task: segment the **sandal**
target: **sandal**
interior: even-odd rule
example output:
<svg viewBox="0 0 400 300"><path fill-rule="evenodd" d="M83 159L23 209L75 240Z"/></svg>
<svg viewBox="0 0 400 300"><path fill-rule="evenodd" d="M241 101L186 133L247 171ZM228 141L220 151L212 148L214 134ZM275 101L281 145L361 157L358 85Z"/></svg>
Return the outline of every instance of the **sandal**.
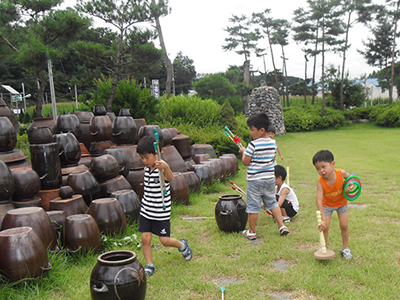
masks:
<svg viewBox="0 0 400 300"><path fill-rule="evenodd" d="M245 230L241 233L250 240L256 240L256 233L250 233L250 231L249 230Z"/></svg>
<svg viewBox="0 0 400 300"><path fill-rule="evenodd" d="M146 264L144 268L145 274L147 276L152 276L156 270L156 266L155 268L154 264Z"/></svg>
<svg viewBox="0 0 400 300"><path fill-rule="evenodd" d="M281 236L288 235L289 233L289 231L287 227L283 225L279 228L280 234Z"/></svg>

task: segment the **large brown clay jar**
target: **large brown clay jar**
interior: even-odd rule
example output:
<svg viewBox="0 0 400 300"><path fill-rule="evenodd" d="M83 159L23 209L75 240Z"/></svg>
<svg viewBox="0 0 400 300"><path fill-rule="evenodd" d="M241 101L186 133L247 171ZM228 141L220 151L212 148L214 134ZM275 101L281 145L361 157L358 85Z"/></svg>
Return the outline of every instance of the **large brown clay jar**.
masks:
<svg viewBox="0 0 400 300"><path fill-rule="evenodd" d="M104 234L109 235L113 235L123 233L126 229L127 225L126 218L121 205L116 198L103 198L92 201L87 213L90 214L96 221L99 227L100 231Z"/></svg>

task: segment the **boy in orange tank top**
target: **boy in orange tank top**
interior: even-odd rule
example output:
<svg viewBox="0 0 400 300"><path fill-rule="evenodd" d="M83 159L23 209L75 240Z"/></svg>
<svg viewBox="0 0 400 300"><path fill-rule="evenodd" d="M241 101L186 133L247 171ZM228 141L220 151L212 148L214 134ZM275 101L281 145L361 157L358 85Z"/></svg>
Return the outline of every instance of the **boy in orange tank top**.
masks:
<svg viewBox="0 0 400 300"><path fill-rule="evenodd" d="M344 181L350 174L341 169L335 169L335 163L333 154L327 150L321 150L314 155L313 159L313 163L320 177L317 183L317 192L316 201L318 210L321 212L322 222L318 226L319 230L323 231L326 243L327 245L331 219L333 211L337 211L342 237L342 247L341 254L346 259L351 259L352 255L350 250L348 247L349 234L348 221L348 200L344 197L343 188ZM347 190L351 190L353 188L351 184Z"/></svg>

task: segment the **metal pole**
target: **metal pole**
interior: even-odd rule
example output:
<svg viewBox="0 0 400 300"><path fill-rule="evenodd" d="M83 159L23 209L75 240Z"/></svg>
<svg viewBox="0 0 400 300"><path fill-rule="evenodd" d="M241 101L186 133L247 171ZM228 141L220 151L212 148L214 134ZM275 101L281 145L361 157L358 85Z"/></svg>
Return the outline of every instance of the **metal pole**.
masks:
<svg viewBox="0 0 400 300"><path fill-rule="evenodd" d="M22 83L22 91L24 106L24 113L26 110L26 103L25 94L24 83Z"/></svg>
<svg viewBox="0 0 400 300"><path fill-rule="evenodd" d="M77 91L77 87L78 86L74 85L75 95L76 103L76 107L78 110L78 98Z"/></svg>
<svg viewBox="0 0 400 300"><path fill-rule="evenodd" d="M50 89L52 108L53 120L56 121L57 117L56 101L55 96L54 82L53 79L52 64L51 59L49 59L48 62L48 67L49 79Z"/></svg>

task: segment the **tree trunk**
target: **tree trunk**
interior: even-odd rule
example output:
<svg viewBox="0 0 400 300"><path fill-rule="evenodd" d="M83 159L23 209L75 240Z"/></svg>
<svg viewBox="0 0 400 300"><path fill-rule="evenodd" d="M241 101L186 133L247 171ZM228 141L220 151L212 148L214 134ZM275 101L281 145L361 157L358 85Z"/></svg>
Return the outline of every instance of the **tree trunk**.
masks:
<svg viewBox="0 0 400 300"><path fill-rule="evenodd" d="M37 99L36 110L34 118L42 118L42 110L44 99L45 84L43 79L42 77L42 73L40 70L36 70L35 73L38 84L38 95Z"/></svg>
<svg viewBox="0 0 400 300"><path fill-rule="evenodd" d="M275 79L276 89L279 95L279 85L277 72L274 60L273 50L272 49L272 45L270 40L269 31L268 33L268 39L271 55L272 62L274 71L274 75Z"/></svg>
<svg viewBox="0 0 400 300"><path fill-rule="evenodd" d="M316 39L314 53L314 63L313 68L312 85L312 105L316 104L315 103L315 92L314 94L315 89L315 85L316 67L317 52L318 46L318 28L317 30Z"/></svg>
<svg viewBox="0 0 400 300"><path fill-rule="evenodd" d="M392 51L391 70L391 77L389 89L389 105L392 104L393 100L393 94L394 76L394 69L395 61L394 63L396 51L396 44L397 30L398 16L399 6L400 4L398 0L397 2L396 13L394 19L394 25L393 44Z"/></svg>
<svg viewBox="0 0 400 300"><path fill-rule="evenodd" d="M304 55L305 59L305 69L304 86L304 103L306 106L307 102L307 64L308 60L306 55Z"/></svg>
<svg viewBox="0 0 400 300"><path fill-rule="evenodd" d="M159 18L154 12L152 12L155 20L156 25L156 29L158 33L160 45L163 51L163 56L164 62L166 66L167 73L166 86L166 90L167 98L170 98L171 94L172 84L173 70L171 61L168 56L168 55L164 41L161 27L160 23ZM155 0L152 0L152 4L156 6Z"/></svg>
<svg viewBox="0 0 400 300"><path fill-rule="evenodd" d="M286 106L289 107L290 105L289 100L288 83L287 75L286 60L284 49L283 45L282 47L281 45L282 50L283 64L283 69L285 81L285 89L284 98L286 94Z"/></svg>
<svg viewBox="0 0 400 300"><path fill-rule="evenodd" d="M322 103L321 116L323 117L325 114L325 88L324 79L325 81L324 74L324 53L324 43L325 45L324 38L324 28L322 28L322 65L321 84L322 82Z"/></svg>
<svg viewBox="0 0 400 300"><path fill-rule="evenodd" d="M249 87L250 81L250 70L249 72L250 65L250 61L246 59L246 61L245 61L243 66L244 68L244 81L247 87L248 85Z"/></svg>
<svg viewBox="0 0 400 300"><path fill-rule="evenodd" d="M346 50L348 43L348 39L350 24L351 16L351 12L349 12L348 19L346 27L345 42L343 53L342 68L341 76L340 89L340 110L343 111L344 111L344 86L343 88L344 82L345 63L346 59Z"/></svg>
<svg viewBox="0 0 400 300"><path fill-rule="evenodd" d="M121 26L120 31L120 35L118 43L117 54L115 69L113 73L112 85L109 98L107 102L107 112L111 112L112 110L112 106L117 86L119 78L119 71L121 63L122 49L122 44L124 36L124 30L123 26Z"/></svg>

